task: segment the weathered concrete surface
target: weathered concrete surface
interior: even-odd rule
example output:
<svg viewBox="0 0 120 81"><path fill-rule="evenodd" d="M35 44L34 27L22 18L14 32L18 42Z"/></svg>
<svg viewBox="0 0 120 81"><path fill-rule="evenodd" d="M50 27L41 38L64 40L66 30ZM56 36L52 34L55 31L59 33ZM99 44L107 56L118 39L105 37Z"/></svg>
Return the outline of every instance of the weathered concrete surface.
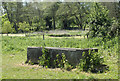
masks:
<svg viewBox="0 0 120 81"><path fill-rule="evenodd" d="M85 49L73 48L64 48L50 47L45 47L45 49L47 49L50 56L51 57L53 58L51 60L53 61L56 57L57 54L61 55L63 52L65 54L66 58L71 65L76 66L78 64L79 64L80 59L82 59L82 55L84 51L86 55L87 54L88 54L90 49L91 51L95 50L93 51L98 52L98 49L94 48ZM28 47L27 50L27 61L26 62L30 61L34 63L38 63L39 57L42 56L42 47Z"/></svg>

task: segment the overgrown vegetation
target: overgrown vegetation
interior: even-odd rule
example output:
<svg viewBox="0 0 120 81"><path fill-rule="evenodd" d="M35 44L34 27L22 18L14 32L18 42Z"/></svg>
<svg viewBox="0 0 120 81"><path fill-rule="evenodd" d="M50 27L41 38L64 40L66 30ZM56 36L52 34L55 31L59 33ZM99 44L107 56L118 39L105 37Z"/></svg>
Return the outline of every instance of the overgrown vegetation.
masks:
<svg viewBox="0 0 120 81"><path fill-rule="evenodd" d="M2 43L3 65L3 78L17 78L21 77L28 78L39 78L40 75L42 79L45 78L72 78L83 79L88 78L86 79L93 78L104 78L105 80L106 76L108 79L113 78L118 79L118 52L119 54L118 43L119 39L118 39L120 27L120 16L115 15L120 12L120 2L118 3L95 3L97 2L92 3L78 2L67 3L59 2L44 3L32 2L34 3L26 2L2 2L2 16L0 16L2 19L1 26L2 24L2 32L0 32L1 33L7 33L5 34L14 33L25 33L27 37L20 37L14 36L16 37L8 36L2 36ZM63 54L61 55L57 54L54 60L51 59L47 53L48 50L43 50L43 55L39 58L40 60L39 64L47 68L43 68L39 69L33 68L31 69L27 67L18 66L15 64L20 64L24 61L26 60L27 46L57 47L61 47L66 48L64 47L73 48L97 48L99 49L98 53L89 53L88 55L84 55L82 60L79 60L82 62L76 67L80 69L79 70L73 71L70 69L73 68L66 59L65 55ZM43 40L43 36L34 34L36 35L31 36L26 34L27 33L42 32L44 33L46 31L54 29L66 29L70 30L74 29L78 29L78 32L71 32L68 34L52 34L54 33L48 34L50 33L46 34L43 35L47 37ZM51 64L52 60L54 67L57 67L64 69L71 70L71 71L57 71L53 72L48 70L48 67L52 66ZM108 69L107 64L109 67L109 71L104 73L104 69L100 66L105 66L105 69ZM90 72L89 71L89 70L93 72L99 72L103 74L94 74ZM86 74L85 75L83 71L88 71ZM34 74L39 75L39 76L33 76ZM109 8L113 6L112 10ZM76 39L75 36L79 36ZM71 38L67 36L72 36ZM87 39L84 37L87 36ZM55 38L55 36L57 37L59 38ZM100 64L103 63L103 65ZM111 5L110 7L108 6ZM116 13L111 13L114 12ZM84 31L83 33L81 32ZM52 36L54 37L49 37ZM50 74L52 73L53 75Z"/></svg>
<svg viewBox="0 0 120 81"><path fill-rule="evenodd" d="M101 72L101 73L105 71L108 70L108 68L104 69L106 68L102 69L104 68L100 65L103 65L104 61L104 59L101 55L100 53L97 53L93 51L89 51L89 54L87 54L83 53L83 59L80 59L80 64L76 67L82 71L90 71L94 73ZM104 71L103 71L103 70L104 70Z"/></svg>
<svg viewBox="0 0 120 81"><path fill-rule="evenodd" d="M109 17L109 11L106 9L107 8L97 3L95 3L94 5L93 3L93 8L91 8L91 14L89 14L89 17L91 18L88 19L90 31L89 32L89 37L97 37L97 36L105 38L106 37L113 37L118 35L118 29L119 25L118 27L118 21L113 18L113 19Z"/></svg>
<svg viewBox="0 0 120 81"><path fill-rule="evenodd" d="M60 54L56 54L56 57L54 58L50 56L49 51L48 49L46 49L43 47L42 52L43 53L41 57L39 57L39 65L47 68L60 68L63 69L63 68L67 70L71 70L67 68L70 68L69 66L71 65L68 62L64 53L63 53L61 55ZM68 64L69 64L69 65ZM72 66L71 66L72 67ZM71 69L72 69L72 68Z"/></svg>
<svg viewBox="0 0 120 81"><path fill-rule="evenodd" d="M73 69L72 68L73 66L69 64L67 59L66 58L65 54L63 52L60 56L60 54L56 54L56 58L50 57L50 55L48 55L48 50L47 52L44 48L45 53L44 51L43 54L39 59L40 59L39 62L40 62L39 65L40 65L47 68L49 67L50 68L58 68L65 69L69 71Z"/></svg>
<svg viewBox="0 0 120 81"><path fill-rule="evenodd" d="M26 58L27 48L29 46L43 46L43 40L41 36L39 37L17 37L3 36L2 39L2 45L3 63L3 78L20 78L20 76L24 78L30 78L30 76L33 78L41 78L39 77L34 77L32 74L36 75L40 75L41 73L45 76L46 74L46 73L50 74L52 73L56 75L56 77L55 76L51 76L47 75L48 76L50 76L45 78L76 78L78 78L74 76L79 76L79 78L87 78L91 77L91 76L95 78L105 78L103 79L110 78L117 78L118 76L118 41L118 37L114 38L110 40L103 41L103 39L101 38L94 38L90 39L68 38L46 38L44 41L46 46L49 47L58 47L83 48L92 48L94 47L99 49L98 54L93 54L91 58L89 59L93 59L90 61L91 68L88 69L92 70L93 64L96 64L92 62L94 61L93 60L97 60L95 62L99 61L98 57L104 58L104 64L109 66L109 71L106 72L106 71L101 74L92 74L88 72L87 74L82 74L83 70L80 66L79 68L78 66L79 70L73 71L71 69L72 67L67 61L63 69L61 70L66 69L64 72L57 74L56 74L51 71L40 68L38 70L36 66L34 69L30 69L29 65L28 67L18 66L20 65L18 64L22 64L22 62L25 62L27 57ZM69 73L72 76L66 76L68 75L66 71L67 70L71 70ZM66 77L61 76L63 75L64 73ZM45 64L47 64L48 60L47 62L47 59ZM18 74L15 72L18 71ZM21 75L24 74L24 77ZM41 77L42 78L43 78L42 74ZM46 67L48 70L49 68ZM28 74L29 73L32 73L30 74L32 75ZM17 76L12 76L14 75L16 75ZM19 65L17 66L16 66L17 64ZM44 66L45 67L46 65L44 65ZM26 71L28 72L27 74ZM9 69L8 67L9 65ZM20 67L20 69L18 68ZM45 75L43 74L45 73ZM39 73L40 71L40 74ZM12 72L12 75L11 74ZM88 77L87 76L88 74Z"/></svg>
<svg viewBox="0 0 120 81"><path fill-rule="evenodd" d="M76 66L78 70L82 71L86 71L86 72L90 71L95 73L99 72L101 73L106 71L110 69L107 67L110 67L104 64L103 66L104 60L104 59L101 54L102 53L98 53L94 51L96 50L91 51L93 50L89 50L89 54L85 54L85 52L83 52L82 59L80 59L80 61L79 65ZM47 68L49 67L50 68L58 68L65 69L69 71L73 69L74 68L76 68L72 66L66 58L65 54L64 53L60 54L56 54L56 57L54 57L50 56L49 51L47 48L46 50L43 46L43 53L41 57L39 57L39 65Z"/></svg>

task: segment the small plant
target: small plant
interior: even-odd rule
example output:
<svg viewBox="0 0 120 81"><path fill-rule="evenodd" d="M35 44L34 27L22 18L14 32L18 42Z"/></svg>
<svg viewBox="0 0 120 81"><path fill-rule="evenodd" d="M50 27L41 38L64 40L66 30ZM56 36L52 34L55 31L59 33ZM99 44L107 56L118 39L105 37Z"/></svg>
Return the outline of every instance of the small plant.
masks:
<svg viewBox="0 0 120 81"><path fill-rule="evenodd" d="M30 60L29 59L28 64L33 65L35 64Z"/></svg>
<svg viewBox="0 0 120 81"><path fill-rule="evenodd" d="M56 55L56 59L54 60L55 66L55 67L64 68L64 65L66 61L66 58L64 53L60 54L62 55L58 54Z"/></svg>
<svg viewBox="0 0 120 81"><path fill-rule="evenodd" d="M51 61L50 55L49 57L48 54L49 56L48 51L48 49L47 51L44 47L42 51L43 53L44 54L40 57L39 58L39 65L40 65L47 68L49 67L62 68L60 69L65 69L69 71L73 68L68 62L68 60L66 60L66 57L64 53L60 54L62 55L58 54L56 55L56 59L53 61ZM51 62L54 64L51 66L50 67L51 63L50 65Z"/></svg>
<svg viewBox="0 0 120 81"><path fill-rule="evenodd" d="M56 56L56 60L55 58L54 63L55 67L60 67L61 65L60 66L60 62L59 58L60 60L60 55L58 53Z"/></svg>
<svg viewBox="0 0 120 81"><path fill-rule="evenodd" d="M67 60L66 61L64 65L64 69L68 71L72 70L73 66L69 64Z"/></svg>
<svg viewBox="0 0 120 81"><path fill-rule="evenodd" d="M69 61L66 60L66 57L64 53L62 53L62 57L61 61L62 65L62 68L64 68L65 63Z"/></svg>
<svg viewBox="0 0 120 81"><path fill-rule="evenodd" d="M101 57L100 53L97 53L93 51L89 50L89 54L87 54L83 53L83 59L81 59L79 65L78 64L77 68L83 71L91 71L95 70L97 66L101 65L104 61L103 57Z"/></svg>
<svg viewBox="0 0 120 81"><path fill-rule="evenodd" d="M86 60L80 59L80 63L75 67L81 71L83 71L83 70L85 63L84 61Z"/></svg>
<svg viewBox="0 0 120 81"><path fill-rule="evenodd" d="M39 65L44 66L42 67L46 66L44 67L50 67L50 58L48 54L48 50L43 47L42 53L43 53L41 57L39 57Z"/></svg>
<svg viewBox="0 0 120 81"><path fill-rule="evenodd" d="M39 65L44 66L45 64L45 55L44 54L40 57L39 58Z"/></svg>
<svg viewBox="0 0 120 81"><path fill-rule="evenodd" d="M73 68L72 65L71 66L66 58L65 54L63 52L60 57L60 54L57 54L56 56L56 60L54 60L54 62L56 66L54 67L60 67L58 68L64 69L69 71ZM60 59L61 59L61 60L60 61Z"/></svg>

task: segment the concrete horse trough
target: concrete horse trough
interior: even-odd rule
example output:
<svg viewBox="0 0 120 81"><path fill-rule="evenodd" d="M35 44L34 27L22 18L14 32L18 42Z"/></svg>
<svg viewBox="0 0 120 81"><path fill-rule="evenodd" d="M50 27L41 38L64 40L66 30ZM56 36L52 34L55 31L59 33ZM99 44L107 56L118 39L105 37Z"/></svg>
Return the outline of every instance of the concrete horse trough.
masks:
<svg viewBox="0 0 120 81"><path fill-rule="evenodd" d="M79 65L80 59L82 59L82 55L84 51L85 54L89 54L89 50L93 51L94 50L96 52L98 52L98 49L96 48L80 49L81 48L65 48L51 47L46 47L43 49L47 49L49 52L48 53L52 59L50 60L54 60L55 59L57 54L61 55L63 52L65 54L66 58L71 65L76 66L78 63ZM30 61L33 63L38 63L39 57L42 56L43 53L42 52L43 48L41 47L28 47L27 50L27 59L26 63L28 63Z"/></svg>

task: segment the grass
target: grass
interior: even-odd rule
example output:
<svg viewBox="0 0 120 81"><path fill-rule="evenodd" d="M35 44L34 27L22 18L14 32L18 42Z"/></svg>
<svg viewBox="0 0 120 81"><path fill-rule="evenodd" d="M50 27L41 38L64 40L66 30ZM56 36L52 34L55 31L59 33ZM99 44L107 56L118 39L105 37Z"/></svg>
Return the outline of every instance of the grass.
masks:
<svg viewBox="0 0 120 81"><path fill-rule="evenodd" d="M56 38L52 38L46 37L44 41L43 42L41 35L39 38L38 36L34 37L17 37L3 36L2 39L2 75L2 79L118 79L118 55L117 53L118 49L117 45L118 45L117 41L118 39L116 38L109 40L105 43L102 42L102 38L85 39L81 38L83 39L77 38L79 39L73 38L60 38L62 39ZM78 70L66 71L65 69L64 71L57 69L41 68L40 66L34 67L31 65L25 65L24 63L27 59L27 47L30 46L43 46L44 44L44 42L47 47L60 47L77 48L98 48L101 53L102 51L101 55L104 57L105 63L106 64L110 67L109 71L102 73L96 73L86 72L82 72Z"/></svg>
<svg viewBox="0 0 120 81"><path fill-rule="evenodd" d="M0 36L0 81L2 78L2 49L1 51L2 47L2 38Z"/></svg>

